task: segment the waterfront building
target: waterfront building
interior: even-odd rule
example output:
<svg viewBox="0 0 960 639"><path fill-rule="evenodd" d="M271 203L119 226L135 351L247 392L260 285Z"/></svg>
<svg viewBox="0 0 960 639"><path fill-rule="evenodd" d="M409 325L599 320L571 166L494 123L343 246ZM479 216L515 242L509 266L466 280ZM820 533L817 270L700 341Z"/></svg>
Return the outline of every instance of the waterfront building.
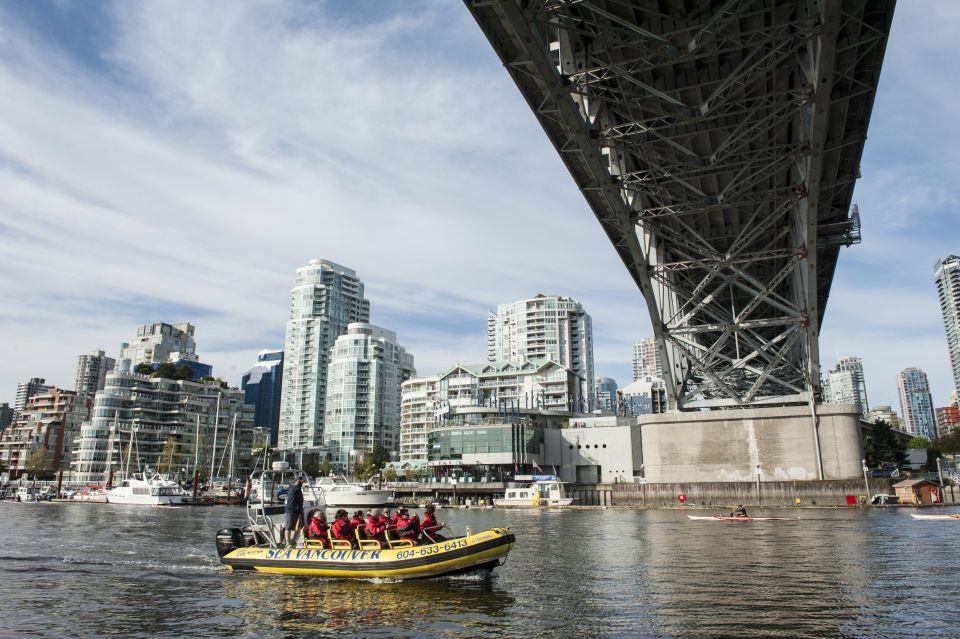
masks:
<svg viewBox="0 0 960 639"><path fill-rule="evenodd" d="M324 424L324 439L334 467L344 471L350 464L351 456L358 457L371 452L378 442L393 458L397 458L400 438L401 384L414 375L414 357L398 344L395 332L366 323L350 323L347 332L337 338L331 352L328 368Z"/></svg>
<svg viewBox="0 0 960 639"><path fill-rule="evenodd" d="M643 475L643 461L640 429L635 418L627 416L606 415L602 416L572 416L562 429L545 431L545 466L554 470L562 481L574 483L620 483L637 481Z"/></svg>
<svg viewBox="0 0 960 639"><path fill-rule="evenodd" d="M417 462L422 463L427 461L427 434L434 421L436 411L440 405L438 389L439 377L410 378L401 385L401 404L399 462Z"/></svg>
<svg viewBox="0 0 960 639"><path fill-rule="evenodd" d="M595 389L596 397L596 408L602 412L613 413L616 406L617 398L617 384L615 380L607 377L599 377L596 381Z"/></svg>
<svg viewBox="0 0 960 639"><path fill-rule="evenodd" d="M944 407L939 407L935 409L936 432L938 437L948 436L960 428L960 408L955 405Z"/></svg>
<svg viewBox="0 0 960 639"><path fill-rule="evenodd" d="M117 360L106 356L102 349L89 354L83 354L78 357L75 375L75 391L79 396L92 398L96 393L104 387L106 374L113 370Z"/></svg>
<svg viewBox="0 0 960 639"><path fill-rule="evenodd" d="M324 441L325 400L327 385L327 371L330 350L339 336L345 334L350 323L369 321L370 305L364 297L364 286L354 271L326 260L313 259L308 265L297 269L296 282L291 294L291 308L286 330L278 440L279 447L286 449L321 446Z"/></svg>
<svg viewBox="0 0 960 639"><path fill-rule="evenodd" d="M903 426L899 416L890 406L886 405L873 407L866 416L867 420L875 423L878 421L884 421L889 424L892 428L899 430L903 430Z"/></svg>
<svg viewBox="0 0 960 639"><path fill-rule="evenodd" d="M636 342L633 346L632 366L633 370L633 381L637 381L649 377L663 379L663 369L659 349L657 348L655 338L651 336L642 339Z"/></svg>
<svg viewBox="0 0 960 639"><path fill-rule="evenodd" d="M4 430L13 422L14 414L14 409L7 403L5 402L0 405L0 433Z"/></svg>
<svg viewBox="0 0 960 639"><path fill-rule="evenodd" d="M51 387L43 392L30 397L14 423L0 434L0 462L7 466L13 478L28 472L32 457L39 451L45 451L44 474L50 475L67 468L74 440L80 431L82 422L89 417L91 400L72 391Z"/></svg>
<svg viewBox="0 0 960 639"><path fill-rule="evenodd" d="M97 393L89 421L83 424L75 444L71 461L74 482L104 483L112 470L115 475L125 469L132 473L150 467L161 470L185 470L189 475L198 470L205 477L226 475L232 457L235 475L249 473L255 432L253 407L245 404L244 393L241 389L227 387L219 380L188 381L146 376L124 371L116 371L107 375L104 389Z"/></svg>
<svg viewBox="0 0 960 639"><path fill-rule="evenodd" d="M567 297L540 294L533 298L499 305L495 312L491 310L488 315L488 361L550 360L570 369L580 377L581 382L580 396L585 404L577 411L588 411L594 409L594 370L592 324L591 316L585 312L581 304Z"/></svg>
<svg viewBox="0 0 960 639"><path fill-rule="evenodd" d="M844 357L839 359L835 368L827 374L823 387L824 404L854 404L858 406L861 414L866 415L869 411L862 361L860 357Z"/></svg>
<svg viewBox="0 0 960 639"><path fill-rule="evenodd" d="M934 266L936 284L941 312L944 324L948 349L955 386L960 388L960 258L954 254L937 261Z"/></svg>
<svg viewBox="0 0 960 639"><path fill-rule="evenodd" d="M262 350L258 355L257 363L242 376L241 386L245 394L245 403L254 407L254 425L265 430L269 433L268 444L273 447L277 447L283 367L283 350Z"/></svg>
<svg viewBox="0 0 960 639"><path fill-rule="evenodd" d="M199 360L196 354L195 328L191 323L170 324L162 322L139 326L135 339L121 344L120 360L127 360L126 366L131 369L139 364L147 364L195 362Z"/></svg>
<svg viewBox="0 0 960 639"><path fill-rule="evenodd" d="M922 370L911 367L900 372L897 377L897 382L905 431L910 434L932 439L936 437L933 403L926 374Z"/></svg>
<svg viewBox="0 0 960 639"><path fill-rule="evenodd" d="M27 382L18 384L14 406L14 419L17 419L17 414L25 408L30 398L36 395L44 393L52 387L45 384L45 378L32 378Z"/></svg>
<svg viewBox="0 0 960 639"><path fill-rule="evenodd" d="M661 413L666 412L667 408L666 389L664 380L655 377L645 376L618 390L617 395L617 414L630 416Z"/></svg>

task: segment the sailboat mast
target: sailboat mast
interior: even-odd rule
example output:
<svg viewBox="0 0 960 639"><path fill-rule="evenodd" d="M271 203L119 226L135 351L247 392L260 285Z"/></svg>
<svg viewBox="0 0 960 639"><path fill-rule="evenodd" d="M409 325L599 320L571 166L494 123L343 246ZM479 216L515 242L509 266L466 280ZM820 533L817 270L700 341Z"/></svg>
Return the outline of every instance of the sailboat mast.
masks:
<svg viewBox="0 0 960 639"><path fill-rule="evenodd" d="M209 483L213 481L214 473L215 457L219 422L219 418L221 394L219 387L218 389L217 402L216 404L214 430L213 443L211 454L210 474L208 479Z"/></svg>
<svg viewBox="0 0 960 639"><path fill-rule="evenodd" d="M195 456L192 476L195 476L196 474L199 462L199 444L200 422L200 417L199 412L196 417L196 427L195 438L194 442Z"/></svg>

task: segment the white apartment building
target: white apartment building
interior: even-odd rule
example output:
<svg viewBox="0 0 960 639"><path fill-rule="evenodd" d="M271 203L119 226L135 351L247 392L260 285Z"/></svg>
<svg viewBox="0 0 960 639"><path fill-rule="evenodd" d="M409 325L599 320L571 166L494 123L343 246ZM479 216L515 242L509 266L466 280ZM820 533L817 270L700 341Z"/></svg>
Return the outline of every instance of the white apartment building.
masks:
<svg viewBox="0 0 960 639"><path fill-rule="evenodd" d="M350 323L345 334L338 337L331 352L327 375L324 428L324 440L334 467L341 470L348 467L351 457L371 452L375 443L380 443L396 460L399 448L401 413L401 384L415 374L413 357L398 343L394 332L366 323Z"/></svg>
<svg viewBox="0 0 960 639"><path fill-rule="evenodd" d="M428 447L431 433L468 414L483 413L487 421L500 419L519 418L524 415L555 413L569 415L575 406L584 405L579 396L583 385L580 377L570 369L550 360L523 359L519 361L493 362L467 365L459 364L434 377L412 379L401 385L401 461L428 461L432 452ZM479 408L490 410L472 411Z"/></svg>
<svg viewBox="0 0 960 639"><path fill-rule="evenodd" d="M440 403L438 391L439 376L408 379L401 386L401 405L399 457L401 462L418 461L426 461L428 452L427 447L427 437L430 426L434 421L436 412Z"/></svg>
<svg viewBox="0 0 960 639"><path fill-rule="evenodd" d="M839 359L835 368L827 374L823 386L823 393L824 403L831 404L854 404L858 406L861 414L866 415L869 411L862 361L860 357L845 357Z"/></svg>
<svg viewBox="0 0 960 639"><path fill-rule="evenodd" d="M589 411L595 409L594 369L592 323L590 315L585 312L581 304L567 297L540 294L533 298L500 305L488 314L488 361L493 362L528 360L550 360L573 371L580 379L579 398L583 405L573 408L578 411Z"/></svg>
<svg viewBox="0 0 960 639"><path fill-rule="evenodd" d="M122 344L120 359L130 361L123 366L131 369L137 365L170 362L180 360L197 361L196 346L194 337L195 327L189 323L171 324L160 322L138 327L136 336L131 342Z"/></svg>
<svg viewBox="0 0 960 639"><path fill-rule="evenodd" d="M78 395L91 398L95 395L97 391L103 389L107 373L111 372L115 368L116 360L106 356L104 351L99 350L89 354L78 355L75 377L75 390Z"/></svg>
<svg viewBox="0 0 960 639"><path fill-rule="evenodd" d="M915 368L907 368L897 375L897 381L903 418L903 430L910 434L928 438L932 440L935 436L935 414L927 376L922 370Z"/></svg>
<svg viewBox="0 0 960 639"><path fill-rule="evenodd" d="M954 380L955 388L960 388L960 257L951 255L936 262L934 266L936 282Z"/></svg>
<svg viewBox="0 0 960 639"><path fill-rule="evenodd" d="M26 408L28 402L31 397L47 392L52 387L46 384L44 378L31 378L30 381L18 384L15 397L14 410L14 420L19 412Z"/></svg>
<svg viewBox="0 0 960 639"><path fill-rule="evenodd" d="M72 454L73 480L86 483L105 483L112 469L115 476L126 469L131 473L141 471L146 467L159 468L166 448L172 446L172 468L186 469L188 474L198 471L205 477L226 475L232 458L235 472L249 469L255 432L253 407L244 404L244 393L241 389L223 387L217 379L199 382L152 377L126 372L115 372L107 375L104 389L97 393L89 422L83 424Z"/></svg>
<svg viewBox="0 0 960 639"><path fill-rule="evenodd" d="M329 261L314 259L308 265L297 269L295 285L291 293L291 308L286 330L278 439L279 447L285 449L322 447L324 440L324 423L326 406L327 372L330 351L338 337L346 333L349 323L368 323L370 310L369 301L364 298L364 286L354 271Z"/></svg>
<svg viewBox="0 0 960 639"><path fill-rule="evenodd" d="M633 345L632 365L633 377L633 381L637 381L649 377L653 377L663 379L663 369L659 351L656 346L656 342L655 337L650 337L642 338Z"/></svg>

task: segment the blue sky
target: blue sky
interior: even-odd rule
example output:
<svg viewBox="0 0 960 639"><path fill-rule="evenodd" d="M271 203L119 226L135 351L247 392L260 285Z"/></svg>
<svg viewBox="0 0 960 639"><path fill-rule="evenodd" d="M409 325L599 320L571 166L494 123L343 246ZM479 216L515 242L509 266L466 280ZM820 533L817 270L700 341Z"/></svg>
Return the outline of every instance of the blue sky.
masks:
<svg viewBox="0 0 960 639"><path fill-rule="evenodd" d="M485 357L486 309L543 292L579 299L594 319L596 373L629 383L631 343L650 332L645 304L538 125L469 14L459 2L204 2L176 11L161 2L34 2L0 2L0 286L0 401L12 401L17 382L36 375L69 389L77 354L100 348L114 354L140 323L192 321L197 327L198 352L233 384L262 348L281 347L294 271L314 257L351 266L366 283L374 322L397 332L422 374ZM960 2L899 3L856 192L863 221L863 244L842 251L821 341L825 368L845 354L864 357L870 404L897 404L894 375L909 365L929 373L936 405L944 405L953 386L932 275L935 258L960 251L958 223L958 88L952 68L959 56Z"/></svg>

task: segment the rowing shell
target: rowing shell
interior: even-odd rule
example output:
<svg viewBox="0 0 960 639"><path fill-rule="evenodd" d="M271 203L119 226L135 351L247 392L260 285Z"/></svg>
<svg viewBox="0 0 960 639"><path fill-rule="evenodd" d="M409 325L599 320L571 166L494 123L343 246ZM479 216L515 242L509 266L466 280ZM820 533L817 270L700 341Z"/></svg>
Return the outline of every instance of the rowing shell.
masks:
<svg viewBox="0 0 960 639"><path fill-rule="evenodd" d="M796 521L800 519L799 517L742 517L720 516L698 516L688 515L688 518L694 520L730 521Z"/></svg>
<svg viewBox="0 0 960 639"><path fill-rule="evenodd" d="M951 519L956 520L960 520L960 514L944 514L926 515L910 514L914 519L931 520L947 520Z"/></svg>

